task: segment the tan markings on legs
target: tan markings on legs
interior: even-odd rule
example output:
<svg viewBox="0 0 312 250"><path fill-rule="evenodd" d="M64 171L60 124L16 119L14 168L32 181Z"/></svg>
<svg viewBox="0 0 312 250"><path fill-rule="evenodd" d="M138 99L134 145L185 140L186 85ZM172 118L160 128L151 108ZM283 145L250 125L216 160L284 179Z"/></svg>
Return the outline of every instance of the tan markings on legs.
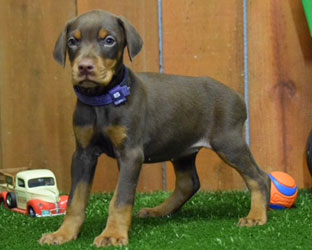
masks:
<svg viewBox="0 0 312 250"><path fill-rule="evenodd" d="M247 217L240 219L238 223L239 226L245 226L250 227L252 226L263 225L267 222L268 218L267 212L268 208L268 203L266 199L265 194L269 189L270 182L268 176L262 177L259 173L259 178L265 178L268 180L263 180L267 182L268 186L268 190L262 190L260 185L259 184L259 183L247 176L241 173L239 168L235 165L228 161L224 154L222 152L218 152L219 156L228 164L236 169L242 177L247 185L251 193L251 208L249 213Z"/></svg>
<svg viewBox="0 0 312 250"><path fill-rule="evenodd" d="M174 192L168 199L158 206L157 206L153 208L144 208L138 213L138 217L144 218L145 217L154 217L165 216L175 212L194 194L194 190L193 185L192 176L190 172L180 172L176 171L176 186Z"/></svg>
<svg viewBox="0 0 312 250"><path fill-rule="evenodd" d="M123 126L115 125L117 126L110 126L106 128L105 129L104 131L110 139L115 147L118 148L122 146L124 142L127 137L127 128Z"/></svg>
<svg viewBox="0 0 312 250"><path fill-rule="evenodd" d="M44 234L40 240L40 244L59 245L69 241L74 240L78 237L82 226L85 219L85 211L87 203L91 188L90 184L84 183L79 183L74 193L73 199L67 209L66 215L63 223L59 229L56 232L48 234Z"/></svg>
<svg viewBox="0 0 312 250"><path fill-rule="evenodd" d="M249 227L259 225L264 225L267 221L267 208L268 210L266 198L263 193L265 191L260 189L260 187L258 183L250 178L245 176L244 178L250 190L251 194L251 208L249 213L247 217L240 220L238 224L240 226L245 226Z"/></svg>
<svg viewBox="0 0 312 250"><path fill-rule="evenodd" d="M111 245L116 246L120 246L127 245L129 241L128 237L128 233L131 225L132 218L132 214L133 206L131 205L122 205L118 206L116 203L116 195L117 197L116 190L112 200L110 203L109 215L106 226L104 230L99 236L95 238L94 243L97 247L109 246Z"/></svg>
<svg viewBox="0 0 312 250"><path fill-rule="evenodd" d="M94 135L94 130L93 126L74 126L74 130L75 136L77 141L81 147L86 148L90 143Z"/></svg>

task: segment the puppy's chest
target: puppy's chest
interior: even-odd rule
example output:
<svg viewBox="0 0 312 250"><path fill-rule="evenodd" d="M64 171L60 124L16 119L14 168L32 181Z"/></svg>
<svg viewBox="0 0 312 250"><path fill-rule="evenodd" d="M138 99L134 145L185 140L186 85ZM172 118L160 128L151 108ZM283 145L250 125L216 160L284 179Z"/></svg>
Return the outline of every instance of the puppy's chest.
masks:
<svg viewBox="0 0 312 250"><path fill-rule="evenodd" d="M89 114L89 119L85 119L83 123L78 124L74 122L74 130L77 141L83 148L94 145L95 146L100 146L106 148L110 148L113 146L116 148L121 147L127 137L127 129L125 125L122 125L123 121L122 117L118 114L109 112L108 110L98 108L93 110L93 112Z"/></svg>

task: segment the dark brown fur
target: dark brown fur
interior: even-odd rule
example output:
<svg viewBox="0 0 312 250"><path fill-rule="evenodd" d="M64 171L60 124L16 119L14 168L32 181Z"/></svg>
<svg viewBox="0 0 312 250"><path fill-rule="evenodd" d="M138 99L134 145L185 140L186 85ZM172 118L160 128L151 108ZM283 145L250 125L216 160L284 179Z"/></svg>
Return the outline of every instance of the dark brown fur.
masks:
<svg viewBox="0 0 312 250"><path fill-rule="evenodd" d="M135 73L129 69L127 80L131 93L126 103L116 107L112 104L98 107L89 106L78 101L74 115L74 127L77 145L72 164L72 185L68 210L63 224L57 232L43 235L40 244L61 244L77 238L85 217L85 210L99 154L105 153L117 159L120 170L119 180L110 206L108 222L104 231L93 242L97 247L112 245L116 246L128 244L128 236L137 183L143 161L149 163L169 160L173 162L176 175L176 189L170 198L162 204L154 208L144 208L139 213L140 217L168 215L177 211L196 193L200 186L195 164L197 152L203 147L210 147L225 161L240 173L251 192L251 209L248 216L240 220L239 226L261 225L267 223L267 210L269 198L269 178L256 164L242 136L243 127L246 117L246 110L244 102L238 94L224 85L210 78L199 78L150 73ZM92 11L70 21L61 34L56 44L54 57L64 67L67 52L71 63L73 75L73 84L87 95L91 96L105 93L121 82L124 76L123 51L126 46L131 60L138 54L142 47L142 40L131 24L125 19L103 11Z"/></svg>

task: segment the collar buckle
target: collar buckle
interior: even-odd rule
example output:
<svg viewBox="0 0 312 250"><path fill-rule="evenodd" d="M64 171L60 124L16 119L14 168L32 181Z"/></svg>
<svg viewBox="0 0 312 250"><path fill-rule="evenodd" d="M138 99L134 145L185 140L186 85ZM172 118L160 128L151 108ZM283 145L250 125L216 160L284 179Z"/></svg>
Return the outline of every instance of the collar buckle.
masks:
<svg viewBox="0 0 312 250"><path fill-rule="evenodd" d="M126 97L130 95L130 87L123 85L124 86L117 85L116 87L109 91L109 94L114 105L117 106L127 101L127 99Z"/></svg>

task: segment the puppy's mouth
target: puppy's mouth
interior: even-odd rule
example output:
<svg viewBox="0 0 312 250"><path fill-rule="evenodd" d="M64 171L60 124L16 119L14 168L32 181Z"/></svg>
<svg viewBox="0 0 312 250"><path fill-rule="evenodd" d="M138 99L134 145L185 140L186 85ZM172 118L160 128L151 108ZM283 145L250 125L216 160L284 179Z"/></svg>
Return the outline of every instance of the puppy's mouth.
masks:
<svg viewBox="0 0 312 250"><path fill-rule="evenodd" d="M82 86L80 87L87 88L92 88L97 87L101 84L100 83L96 81L96 80L89 77L79 77L81 78L76 80L78 80L75 85Z"/></svg>
<svg viewBox="0 0 312 250"><path fill-rule="evenodd" d="M72 77L73 85L75 86L79 86L85 88L91 88L98 87L100 84L101 86L101 81L96 77L94 73L81 73L74 71L73 72Z"/></svg>
<svg viewBox="0 0 312 250"><path fill-rule="evenodd" d="M79 86L83 88L92 88L105 87L109 85L115 73L113 65L108 65L112 67L105 66L103 60L97 57L95 58L81 57L77 57L72 64L72 82L74 86Z"/></svg>
<svg viewBox="0 0 312 250"><path fill-rule="evenodd" d="M85 88L93 88L107 86L110 82L113 76L113 72L108 71L104 73L103 72L100 76L97 74L80 74L74 71L73 72L72 79L74 87L75 86L79 86Z"/></svg>

